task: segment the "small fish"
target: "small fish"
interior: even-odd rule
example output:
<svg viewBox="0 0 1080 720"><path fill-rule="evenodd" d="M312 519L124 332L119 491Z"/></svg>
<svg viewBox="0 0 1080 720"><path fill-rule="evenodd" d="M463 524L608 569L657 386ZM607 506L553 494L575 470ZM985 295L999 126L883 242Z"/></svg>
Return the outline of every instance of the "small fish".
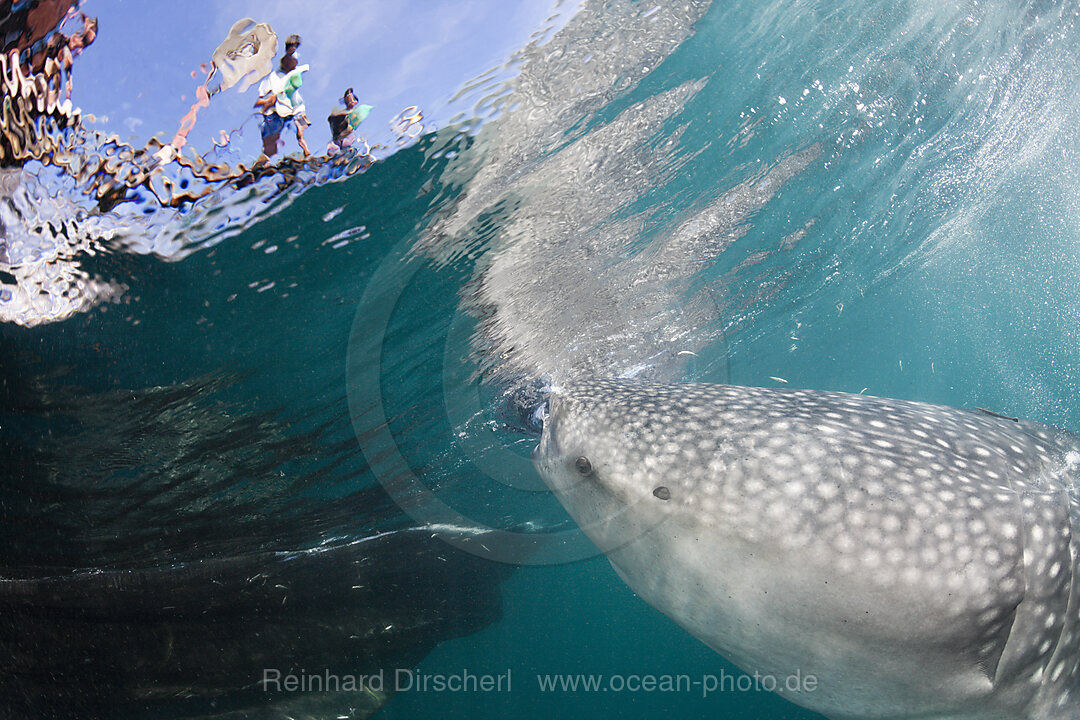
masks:
<svg viewBox="0 0 1080 720"><path fill-rule="evenodd" d="M992 411L986 408L976 406L976 409L991 416L1015 422L1019 422L1019 418L1005 415Z"/></svg>

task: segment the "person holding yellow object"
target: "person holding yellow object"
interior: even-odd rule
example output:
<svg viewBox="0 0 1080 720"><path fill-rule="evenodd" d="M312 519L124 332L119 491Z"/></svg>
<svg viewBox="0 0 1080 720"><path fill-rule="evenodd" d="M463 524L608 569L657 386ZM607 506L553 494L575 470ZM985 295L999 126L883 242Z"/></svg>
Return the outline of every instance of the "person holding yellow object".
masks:
<svg viewBox="0 0 1080 720"><path fill-rule="evenodd" d="M357 138L355 131L372 110L372 106L360 104L352 88L348 88L343 96L344 109L337 108L327 117L333 139L328 147L328 153L333 154L351 146L356 142Z"/></svg>

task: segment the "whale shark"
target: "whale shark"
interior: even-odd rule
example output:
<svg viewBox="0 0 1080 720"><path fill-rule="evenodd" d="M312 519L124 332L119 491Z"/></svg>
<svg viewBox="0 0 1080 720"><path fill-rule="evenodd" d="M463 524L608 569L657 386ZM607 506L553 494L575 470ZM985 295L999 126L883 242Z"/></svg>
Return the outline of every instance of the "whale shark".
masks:
<svg viewBox="0 0 1080 720"><path fill-rule="evenodd" d="M1080 715L1080 541L1071 530L1080 526L1080 435L994 413L835 392L599 379L552 387L534 464L564 506L634 592L743 670L774 678L776 693L831 718L933 718L943 720L1076 720ZM790 677L813 678L813 683L783 682Z"/></svg>

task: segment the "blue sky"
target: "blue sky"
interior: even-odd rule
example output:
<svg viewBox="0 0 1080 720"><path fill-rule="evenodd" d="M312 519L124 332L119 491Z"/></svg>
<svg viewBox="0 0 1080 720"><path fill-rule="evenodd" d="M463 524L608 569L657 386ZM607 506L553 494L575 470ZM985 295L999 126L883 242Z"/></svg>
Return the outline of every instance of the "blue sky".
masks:
<svg viewBox="0 0 1080 720"><path fill-rule="evenodd" d="M354 87L361 102L376 106L360 130L373 142L391 137L387 122L405 106L419 105L430 120L442 125L463 105L448 106L449 99L466 81L503 64L558 12L557 25L564 24L576 3L553 0L320 0L309 4L295 0L85 0L81 9L99 19L99 37L75 62L73 102L99 120L91 126L141 144L156 133L170 140L193 101L194 91L203 76L192 77L237 20L246 17L272 25L279 38L279 48L289 33L301 34L300 61L310 65L302 90L312 125L306 136L313 152L323 152L330 136L326 118L346 87ZM188 143L202 152L211 148L211 137L240 125L252 111L256 87L241 94L234 88L213 97L210 107L202 110ZM252 160L259 149L257 120L247 120L242 138L237 140L238 159ZM286 132L286 154L297 150L293 133Z"/></svg>

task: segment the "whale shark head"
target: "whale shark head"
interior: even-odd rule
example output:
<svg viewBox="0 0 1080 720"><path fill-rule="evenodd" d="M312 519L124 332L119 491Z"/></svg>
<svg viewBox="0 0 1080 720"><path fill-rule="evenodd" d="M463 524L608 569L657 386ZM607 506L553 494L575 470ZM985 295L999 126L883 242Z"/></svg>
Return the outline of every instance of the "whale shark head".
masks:
<svg viewBox="0 0 1080 720"><path fill-rule="evenodd" d="M1076 718L1080 702L1080 551L1071 529L1080 522L1076 480L1080 443L1072 433L986 413L856 395L697 384L664 385L599 379L554 389L534 463L562 503L636 593L743 669L774 677L777 693L835 718Z"/></svg>

